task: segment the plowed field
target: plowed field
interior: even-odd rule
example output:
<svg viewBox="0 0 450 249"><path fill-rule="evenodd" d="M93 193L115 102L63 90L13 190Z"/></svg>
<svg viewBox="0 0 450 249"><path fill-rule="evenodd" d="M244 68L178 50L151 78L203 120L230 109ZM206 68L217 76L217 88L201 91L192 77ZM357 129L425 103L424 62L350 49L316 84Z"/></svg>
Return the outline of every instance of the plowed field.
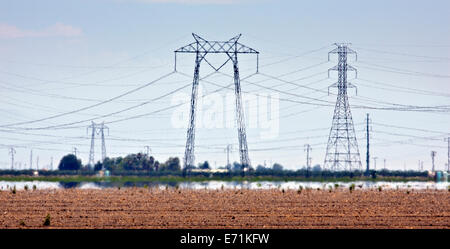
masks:
<svg viewBox="0 0 450 249"><path fill-rule="evenodd" d="M0 228L172 228L446 228L450 228L450 191L434 190L396 190L355 190L351 193L348 189L328 190L305 189L300 193L295 190L282 191L278 189L268 190L190 190L139 188L128 188L124 189L105 189L101 190L83 189L48 190L19 190L14 194L10 191L0 191ZM51 221L49 226L43 226L46 214L50 214Z"/></svg>

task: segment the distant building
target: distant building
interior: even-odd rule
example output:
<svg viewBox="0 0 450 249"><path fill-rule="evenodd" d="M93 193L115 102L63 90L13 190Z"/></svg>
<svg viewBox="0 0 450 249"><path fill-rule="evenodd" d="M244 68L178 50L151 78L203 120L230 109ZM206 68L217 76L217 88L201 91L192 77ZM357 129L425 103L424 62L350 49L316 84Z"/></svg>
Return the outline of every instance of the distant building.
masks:
<svg viewBox="0 0 450 249"><path fill-rule="evenodd" d="M191 172L206 173L227 173L228 171L228 169L222 169L218 168L220 169L192 169Z"/></svg>

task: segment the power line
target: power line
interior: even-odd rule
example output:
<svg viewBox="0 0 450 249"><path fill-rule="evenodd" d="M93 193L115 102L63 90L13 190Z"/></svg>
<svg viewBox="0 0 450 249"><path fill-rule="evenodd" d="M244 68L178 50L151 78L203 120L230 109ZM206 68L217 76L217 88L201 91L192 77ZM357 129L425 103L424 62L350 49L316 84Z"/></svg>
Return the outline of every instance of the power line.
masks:
<svg viewBox="0 0 450 249"><path fill-rule="evenodd" d="M56 118L72 114L93 108L113 101L120 98L138 91L155 83L175 73L173 70L172 72L171 72L160 77L150 82L128 91L122 94L116 96L95 104L81 108L71 111L51 116L48 117L35 120L23 122L13 123L12 124L0 125L0 127L7 127L20 125L29 124L33 123L40 122Z"/></svg>

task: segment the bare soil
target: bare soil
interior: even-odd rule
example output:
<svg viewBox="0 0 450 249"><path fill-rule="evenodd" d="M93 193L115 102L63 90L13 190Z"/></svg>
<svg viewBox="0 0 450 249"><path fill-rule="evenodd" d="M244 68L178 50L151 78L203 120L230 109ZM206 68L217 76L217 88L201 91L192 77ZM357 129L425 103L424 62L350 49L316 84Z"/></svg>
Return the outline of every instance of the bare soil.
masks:
<svg viewBox="0 0 450 249"><path fill-rule="evenodd" d="M186 190L170 189L166 190L139 188L86 190L80 189L50 190L19 190L14 194L10 191L0 191L0 228L445 228L450 229L450 192L442 190L378 190L363 190L357 189L351 192L347 189L330 190L304 190L300 193L296 190L216 190ZM42 225L48 213L51 217L49 226Z"/></svg>

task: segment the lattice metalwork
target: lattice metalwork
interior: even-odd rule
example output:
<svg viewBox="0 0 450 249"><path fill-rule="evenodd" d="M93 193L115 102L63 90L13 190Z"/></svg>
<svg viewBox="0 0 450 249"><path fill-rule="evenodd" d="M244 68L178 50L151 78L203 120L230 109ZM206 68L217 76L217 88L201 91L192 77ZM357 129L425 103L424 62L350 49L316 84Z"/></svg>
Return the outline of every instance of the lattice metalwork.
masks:
<svg viewBox="0 0 450 249"><path fill-rule="evenodd" d="M192 43L175 50L175 71L176 69L176 57L177 53L196 53L193 84L191 96L189 124L187 132L187 138L184 159L184 169L191 169L195 164L195 157L194 153L195 145L195 116L197 101L200 65L203 60L216 71L218 71L230 61L233 63L236 103L236 114L238 133L240 160L243 167L244 171L251 165L248 153L248 148L246 134L245 119L242 107L242 98L238 62L238 54L256 54L258 58L259 52L238 42L241 35L236 36L227 41L208 41L195 34L192 34L195 40L196 41ZM215 67L207 60L206 56L211 53L216 54L220 53L228 55L228 59L219 67Z"/></svg>
<svg viewBox="0 0 450 249"><path fill-rule="evenodd" d="M361 166L360 155L357 142L356 134L354 128L347 92L347 88L357 88L347 81L347 71L353 71L357 72L355 68L347 64L347 54L354 54L356 60L356 52L348 47L351 44L345 43L336 43L337 48L329 52L328 59L330 59L330 54L337 54L339 60L337 65L328 71L334 70L338 71L338 82L329 87L337 87L338 89L336 104L333 117L332 125L329 136L324 164L325 169L334 171L343 170L361 170Z"/></svg>

